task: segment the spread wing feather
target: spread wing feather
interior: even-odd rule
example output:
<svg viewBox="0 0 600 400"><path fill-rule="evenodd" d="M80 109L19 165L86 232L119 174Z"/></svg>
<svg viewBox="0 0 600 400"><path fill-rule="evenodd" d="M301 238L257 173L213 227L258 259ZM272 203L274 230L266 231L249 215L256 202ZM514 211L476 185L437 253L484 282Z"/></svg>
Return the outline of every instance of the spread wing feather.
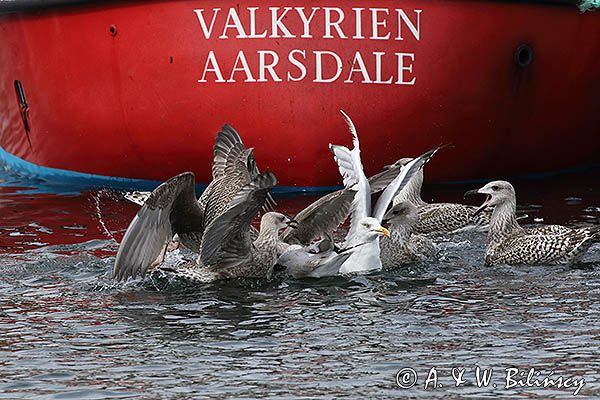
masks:
<svg viewBox="0 0 600 400"><path fill-rule="evenodd" d="M346 236L345 245L352 245L356 235L359 221L371 215L371 190L369 182L364 173L360 153L360 145L354 124L342 110L341 112L344 118L349 127L350 133L352 134L354 147L352 151L343 146L330 145L330 149L334 154L334 159L338 165L339 170L344 182L346 189L351 189L356 190L351 207L351 223L350 228Z"/></svg>
<svg viewBox="0 0 600 400"><path fill-rule="evenodd" d="M213 149L213 160L212 169L213 181L221 177L225 174L225 169L232 159L230 157L232 150L237 149L239 152L239 148L243 151L245 149L241 137L235 129L226 123L217 135Z"/></svg>
<svg viewBox="0 0 600 400"><path fill-rule="evenodd" d="M130 277L134 278L139 274L144 275L149 267L158 257L166 244L172 237L174 233L183 233L193 231L202 232L203 213L197 202L195 194L195 182L194 173L186 172L172 178L155 189L130 224L119 247L113 271L113 278L119 281Z"/></svg>
<svg viewBox="0 0 600 400"><path fill-rule="evenodd" d="M336 229L346 220L349 215L355 191L343 189L324 196L314 202L296 215L293 219L298 222L297 227L286 229L283 236L283 240L288 243L298 243L306 245L310 244L312 240L327 233L333 232Z"/></svg>
<svg viewBox="0 0 600 400"><path fill-rule="evenodd" d="M232 162L236 160L243 151L246 150L240 135L231 125L225 124L217 135L214 148L214 155L212 168L213 180L223 177L226 173L227 165L231 166ZM255 179L260 173L254 155L250 154L247 159L247 167L251 180ZM272 210L276 204L271 194L269 193L264 209L265 212Z"/></svg>
<svg viewBox="0 0 600 400"><path fill-rule="evenodd" d="M369 182L371 189L371 193L378 193L385 189L398 175L402 167L399 159L393 164L385 169L381 172L369 178Z"/></svg>
<svg viewBox="0 0 600 400"><path fill-rule="evenodd" d="M381 222L386 212L389 205L392 201L397 192L403 188L417 172L421 168L426 164L429 160L440 148L440 146L425 153L411 161L403 167L398 175L388 186L383 192L375 206L373 214L374 218Z"/></svg>
<svg viewBox="0 0 600 400"><path fill-rule="evenodd" d="M307 245L320 236L333 232L347 219L350 212L353 201L356 191L348 189L342 189L326 195L320 198L298 213L293 219L298 222L296 229L288 228L284 233L283 240L288 243L293 243ZM387 187L399 173L401 168L401 163L397 162L387 169L369 178L369 182L372 193L378 193Z"/></svg>
<svg viewBox="0 0 600 400"><path fill-rule="evenodd" d="M359 183L359 174L356 169L354 164L352 151L345 146L335 145L330 144L330 149L334 155L334 159L337 165L341 176L342 176L343 183L346 188L352 188Z"/></svg>
<svg viewBox="0 0 600 400"><path fill-rule="evenodd" d="M247 167L250 174L251 179L253 180L260 175L256 160L253 154L250 154L248 158ZM222 129L222 131L227 133L231 137L233 137L241 143L243 144L242 140L239 134L231 125L225 124ZM272 211L276 205L276 203L272 196L273 195L269 192L263 208L264 212Z"/></svg>
<svg viewBox="0 0 600 400"><path fill-rule="evenodd" d="M203 238L201 260L204 265L216 265L225 266L240 263L250 258L252 242L250 236L251 223L263 206L269 191L277 182L275 177L270 171L258 176L250 183L241 189L232 200L227 210L213 220L206 230Z"/></svg>

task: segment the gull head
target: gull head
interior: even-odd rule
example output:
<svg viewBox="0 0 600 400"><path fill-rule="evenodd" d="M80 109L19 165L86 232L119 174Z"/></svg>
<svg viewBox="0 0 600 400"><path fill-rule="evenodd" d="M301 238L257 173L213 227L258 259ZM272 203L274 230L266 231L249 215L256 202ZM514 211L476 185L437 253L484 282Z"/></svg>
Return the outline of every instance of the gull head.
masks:
<svg viewBox="0 0 600 400"><path fill-rule="evenodd" d="M367 217L360 220L358 225L357 234L361 242L367 242L372 241L382 236L389 237L390 233L386 228L382 227L378 220L372 217Z"/></svg>
<svg viewBox="0 0 600 400"><path fill-rule="evenodd" d="M281 213L275 212L268 212L263 215L261 221L261 226L267 226L277 230L278 231L288 227L294 228L297 226L297 222L290 217Z"/></svg>
<svg viewBox="0 0 600 400"><path fill-rule="evenodd" d="M407 201L402 201L395 205L390 209L386 213L383 218L383 223L398 226L413 226L417 221L418 216L417 212L417 208L411 203Z"/></svg>
<svg viewBox="0 0 600 400"><path fill-rule="evenodd" d="M478 189L469 191L465 193L465 196L476 194L483 194L487 196L483 204L475 211L474 215L476 215L488 207L494 207L507 202L516 202L516 196L514 187L508 181L493 181Z"/></svg>

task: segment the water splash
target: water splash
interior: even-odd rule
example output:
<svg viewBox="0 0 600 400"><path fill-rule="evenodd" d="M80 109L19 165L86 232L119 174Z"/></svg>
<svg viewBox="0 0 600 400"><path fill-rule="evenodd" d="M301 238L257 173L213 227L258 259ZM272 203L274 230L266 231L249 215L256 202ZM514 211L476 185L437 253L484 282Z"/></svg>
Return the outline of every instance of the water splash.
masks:
<svg viewBox="0 0 600 400"><path fill-rule="evenodd" d="M105 222L102 214L101 201L101 196L108 196L110 199L112 192L105 189L92 194L92 199L95 207L95 211L96 215L99 225L102 230L111 241L118 246L118 242L112 233L108 228Z"/></svg>

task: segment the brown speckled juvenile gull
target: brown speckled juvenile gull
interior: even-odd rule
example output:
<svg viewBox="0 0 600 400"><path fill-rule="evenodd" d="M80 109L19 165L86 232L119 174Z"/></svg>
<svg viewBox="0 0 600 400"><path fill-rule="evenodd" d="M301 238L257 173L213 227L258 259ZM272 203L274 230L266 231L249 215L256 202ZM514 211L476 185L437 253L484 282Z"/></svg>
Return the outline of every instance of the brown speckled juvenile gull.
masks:
<svg viewBox="0 0 600 400"><path fill-rule="evenodd" d="M174 271L176 275L194 280L206 282L218 279L241 277L262 278L269 277L276 262L279 231L288 226L289 219L282 214L271 212L267 213L262 217L260 230L257 238L252 241L250 233L251 223L265 203L270 189L276 184L276 178L271 172L259 175L235 194L221 214L216 216L207 224L202 236L199 259L195 262L186 264ZM202 210L193 193L194 175L189 172L177 176L159 186L151 195L130 225L119 248L112 276L118 280L125 280L130 277L143 276L171 238L174 231L179 233L187 228L192 230L202 217ZM214 193L224 193L222 189L217 186ZM214 199L207 197L207 206Z"/></svg>
<svg viewBox="0 0 600 400"><path fill-rule="evenodd" d="M390 236L388 240L381 241L380 245L381 249L381 259L384 268L390 268L398 266L427 260L436 254L436 250L435 246L431 240L424 236L413 234L415 226L418 220L417 208L411 202L406 201L395 204L384 216L383 223L389 225Z"/></svg>
<svg viewBox="0 0 600 400"><path fill-rule="evenodd" d="M217 135L214 147L214 154L212 166L212 180L199 199L200 204L205 206L205 224L209 224L226 209L229 203L242 187L246 185L260 174L253 153L253 148L246 149L240 136L234 128L226 123ZM264 207L274 203L269 193Z"/></svg>
<svg viewBox="0 0 600 400"><path fill-rule="evenodd" d="M398 204L399 202L408 201L417 207L418 213L418 219L413 232L422 234L456 233L466 231L487 231L492 213L487 211L474 215L478 207L474 206L452 203L427 203L421 199L421 190L424 178L423 168L416 173L411 180L394 198L394 204ZM399 161L404 164L412 160L411 158L406 158Z"/></svg>
<svg viewBox="0 0 600 400"><path fill-rule="evenodd" d="M260 173L251 149L246 149L239 134L232 126L225 124L217 134L213 151L212 174L212 180L198 200L198 205L203 218L185 226L181 232L178 226L174 226L175 231L178 235L178 240L195 253L200 253L200 247L205 227L228 206L230 200L241 188L257 177ZM135 191L124 194L126 199L141 206L145 204L152 193ZM269 192L263 211L270 211L275 203ZM251 234L254 240L259 232L251 226ZM212 198L209 205L208 198Z"/></svg>
<svg viewBox="0 0 600 400"><path fill-rule="evenodd" d="M494 207L488 237L488 242L485 257L486 265L506 264L511 265L570 265L578 261L594 242L598 241L600 233L599 227L573 229L557 225L545 226L527 229L520 226L517 221L516 214L516 196L514 188L508 181L494 181L477 190L468 192L466 194L480 193L488 196L485 202L476 212L480 212L487 207Z"/></svg>

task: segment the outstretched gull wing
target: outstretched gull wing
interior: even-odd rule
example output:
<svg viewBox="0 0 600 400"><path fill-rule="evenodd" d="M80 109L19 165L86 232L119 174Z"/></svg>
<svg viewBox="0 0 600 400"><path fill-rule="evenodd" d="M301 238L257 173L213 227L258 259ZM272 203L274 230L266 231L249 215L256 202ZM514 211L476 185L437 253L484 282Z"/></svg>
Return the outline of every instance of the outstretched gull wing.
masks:
<svg viewBox="0 0 600 400"><path fill-rule="evenodd" d="M204 265L216 265L223 266L234 265L250 258L252 242L250 238L250 228L252 222L264 204L270 189L276 185L277 179L270 171L258 176L249 184L242 188L232 200L227 210L216 218L212 222L206 229L202 244L202 251L200 259Z"/></svg>
<svg viewBox="0 0 600 400"><path fill-rule="evenodd" d="M350 118L342 111L341 112L352 134L354 148L350 150L344 146L330 145L330 148L334 155L334 159L336 162L346 188L356 190L351 209L351 225L345 241L346 246L352 245L354 240L359 221L364 218L369 217L371 213L371 190L369 182L364 173L360 153L360 146L355 126Z"/></svg>
<svg viewBox="0 0 600 400"><path fill-rule="evenodd" d="M403 188L417 172L421 168L426 164L429 160L441 147L438 147L429 151L414 159L404 166L396 178L388 186L383 192L376 204L372 216L381 222L386 212L389 205L392 201L397 192Z"/></svg>
<svg viewBox="0 0 600 400"><path fill-rule="evenodd" d="M245 150L245 147L239 134L233 127L226 123L217 134L213 150L212 176L214 180L222 177L225 173L226 168L235 160L241 151ZM236 153L234 157L231 157L232 153Z"/></svg>
<svg viewBox="0 0 600 400"><path fill-rule="evenodd" d="M352 190L342 189L323 196L298 213L293 219L299 223L293 228L288 228L284 231L283 240L288 243L300 243L304 245L310 244L312 240L327 233L333 232L336 229L346 220L350 212L353 200L356 192Z"/></svg>
<svg viewBox="0 0 600 400"><path fill-rule="evenodd" d="M231 201L242 188L252 182L250 175L247 169L248 158L252 155L252 149L245 149L241 145L231 150L229 157L230 159L225 167L224 175L212 181L201 198L204 202L205 222L205 226L209 226L213 220L226 211L229 206Z"/></svg>
<svg viewBox="0 0 600 400"><path fill-rule="evenodd" d="M214 194L222 179L227 179L227 169L231 170L232 166L235 165L241 154L246 150L237 131L226 123L217 134L213 148L212 174L213 178L198 200L202 208L206 211L206 207L209 200ZM206 218L210 216L205 213ZM210 222L211 221L206 221L206 225Z"/></svg>
<svg viewBox="0 0 600 400"><path fill-rule="evenodd" d="M253 154L250 154L247 161L247 165L248 171L252 180L253 180L260 175L256 160ZM223 133L233 140L235 140L243 146L243 142L238 132L229 124L225 124L222 129ZM269 192L264 206L263 211L267 212L273 210L274 206L276 206L276 203L272 196L273 195Z"/></svg>
<svg viewBox="0 0 600 400"><path fill-rule="evenodd" d="M139 274L144 275L151 263L155 261L160 254L168 240L176 233L198 232L201 234L203 230L203 213L197 202L195 194L195 178L193 173L185 172L172 178L155 189L129 225L118 250L113 271L113 278L120 281L130 277L134 278Z"/></svg>
<svg viewBox="0 0 600 400"><path fill-rule="evenodd" d="M394 164L387 166L384 170L377 174L369 178L369 182L372 194L378 193L384 190L398 175L401 170L402 166L401 160L397 160Z"/></svg>
<svg viewBox="0 0 600 400"><path fill-rule="evenodd" d="M308 245L315 239L319 237L332 232L340 226L347 218L350 212L353 200L356 193L354 190L346 189L342 189L335 192L330 193L320 198L298 213L293 219L299 224L294 228L288 228L284 231L283 240L288 243L300 243L304 245ZM397 162L387 169L369 178L369 182L372 193L377 193L386 188L397 176L401 168L401 164Z"/></svg>
<svg viewBox="0 0 600 400"><path fill-rule="evenodd" d="M230 124L224 124L217 136L213 150L213 159L212 170L213 180L217 180L228 174L232 168L239 167L235 163L246 149L238 132ZM254 156L251 152L244 161L251 180L255 179L260 173ZM271 210L276 204L270 193L269 194L263 210L267 211ZM206 197L211 192L207 190L206 195L201 197L201 203L206 205Z"/></svg>

